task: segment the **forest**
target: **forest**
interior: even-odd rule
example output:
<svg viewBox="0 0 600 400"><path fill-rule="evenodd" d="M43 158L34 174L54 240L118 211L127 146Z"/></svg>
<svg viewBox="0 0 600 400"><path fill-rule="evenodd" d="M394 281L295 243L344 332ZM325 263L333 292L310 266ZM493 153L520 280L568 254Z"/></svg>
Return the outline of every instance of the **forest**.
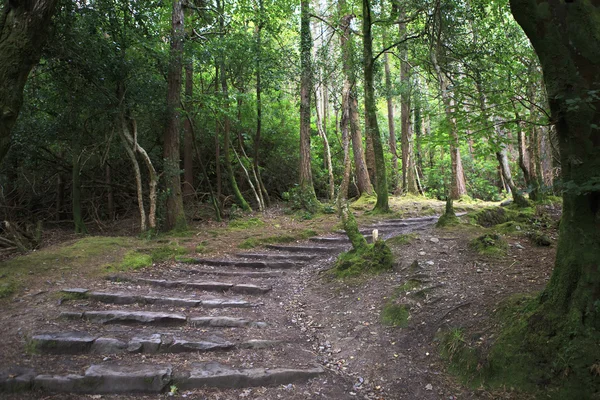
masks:
<svg viewBox="0 0 600 400"><path fill-rule="evenodd" d="M600 392L600 50L600 8L591 0L314 0L37 0L21 1L4 0L0 5L0 255L5 260L43 249L53 234L139 237L149 241L246 219L253 221L281 209L301 222L338 214L356 252L366 245L347 204L368 204L367 218L392 218L391 199L446 202L446 217L454 218L453 203L469 211L495 203L519 215L551 204L562 208L552 272L536 296L516 312L523 323L506 327L504 337L524 338L520 345L504 345L501 361L523 367L540 364L568 382L558 398L596 398ZM567 368L557 367L558 359L570 357ZM539 386L547 378L531 377Z"/></svg>

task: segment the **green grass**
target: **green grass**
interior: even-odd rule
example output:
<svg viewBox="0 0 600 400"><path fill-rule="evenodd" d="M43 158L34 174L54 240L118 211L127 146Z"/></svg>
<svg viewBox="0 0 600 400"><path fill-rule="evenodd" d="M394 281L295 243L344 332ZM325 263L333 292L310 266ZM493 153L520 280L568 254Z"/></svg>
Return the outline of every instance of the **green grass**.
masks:
<svg viewBox="0 0 600 400"><path fill-rule="evenodd" d="M261 219L254 217L252 218L235 220L229 221L228 228L232 230L244 230L257 227L263 227L264 223Z"/></svg>
<svg viewBox="0 0 600 400"><path fill-rule="evenodd" d="M146 267L151 266L153 262L153 258L150 255L137 252L138 251L127 252L120 265L120 270L137 270Z"/></svg>
<svg viewBox="0 0 600 400"><path fill-rule="evenodd" d="M39 279L53 273L75 270L85 265L89 273L99 273L104 265L120 262L124 254L130 249L142 242L138 239L125 237L86 237L70 245L49 248L16 257L7 261L0 263L0 298L5 298L14 294L24 282L33 277Z"/></svg>
<svg viewBox="0 0 600 400"><path fill-rule="evenodd" d="M317 234L314 230L310 229L306 229L301 231L294 234L285 234L273 236L263 237L257 237L249 238L245 240L238 245L238 248L243 249L249 249L269 244L284 243L289 243L294 242L298 240L304 240L316 235Z"/></svg>

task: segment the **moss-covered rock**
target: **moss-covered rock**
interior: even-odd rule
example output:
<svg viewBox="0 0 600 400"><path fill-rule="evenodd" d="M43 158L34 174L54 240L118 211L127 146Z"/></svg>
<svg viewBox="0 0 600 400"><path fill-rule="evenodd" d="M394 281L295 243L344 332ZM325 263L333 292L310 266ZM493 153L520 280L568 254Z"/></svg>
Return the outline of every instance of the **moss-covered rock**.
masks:
<svg viewBox="0 0 600 400"><path fill-rule="evenodd" d="M545 234L538 231L530 231L526 233L526 235L530 240L533 243L537 246L544 247L552 246L553 242L549 237L549 236Z"/></svg>
<svg viewBox="0 0 600 400"><path fill-rule="evenodd" d="M499 235L494 233L487 233L472 240L470 243L471 248L478 252L479 254L491 256L501 256L505 255L507 250L508 246L507 242Z"/></svg>
<svg viewBox="0 0 600 400"><path fill-rule="evenodd" d="M475 223L485 227L490 227L505 223L509 221L522 222L526 222L535 216L535 208L524 208L514 209L507 207L488 207L475 213L472 217Z"/></svg>
<svg viewBox="0 0 600 400"><path fill-rule="evenodd" d="M335 265L335 272L338 277L342 277L357 276L366 272L382 272L393 268L393 256L391 250L384 241L379 240L374 243L363 246L355 250L354 249L341 254L338 258Z"/></svg>

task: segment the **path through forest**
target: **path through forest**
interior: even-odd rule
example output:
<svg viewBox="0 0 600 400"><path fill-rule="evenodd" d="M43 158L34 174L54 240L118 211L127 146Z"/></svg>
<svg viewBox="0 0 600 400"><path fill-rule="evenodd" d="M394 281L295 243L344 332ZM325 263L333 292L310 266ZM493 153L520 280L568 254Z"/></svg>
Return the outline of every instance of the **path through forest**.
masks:
<svg viewBox="0 0 600 400"><path fill-rule="evenodd" d="M491 260L475 256L466 244L475 232L434 229L435 217L384 220L364 227L366 237L376 228L385 240L403 234L404 240L388 240L398 258L393 272L341 282L326 274L336 255L350 247L344 233L317 237L291 245L271 245L259 252L232 253L218 258L199 258L167 267L162 266L91 281L84 287L64 287L60 299L51 296L36 313L34 297L20 315L9 316L25 321L27 341L23 350L23 338L6 337L3 349L12 366L0 373L0 389L21 388L29 391L7 396L14 399L31 398L60 399L91 398L160 398L165 396L216 399L306 399L310 398L425 399L493 398L488 392L464 389L445 373L438 354L436 333L452 327L477 328L469 340L488 341L493 330L489 318L490 308L511 293L532 291L543 285L550 271L551 256L516 240L511 243L507 258ZM403 328L382 323L382 310L391 305L403 305L411 313Z"/></svg>

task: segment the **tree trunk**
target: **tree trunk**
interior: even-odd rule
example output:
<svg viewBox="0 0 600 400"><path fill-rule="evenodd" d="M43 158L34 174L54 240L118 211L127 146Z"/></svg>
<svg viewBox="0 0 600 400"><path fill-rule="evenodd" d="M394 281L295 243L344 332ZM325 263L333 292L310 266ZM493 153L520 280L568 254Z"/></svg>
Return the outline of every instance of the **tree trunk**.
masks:
<svg viewBox="0 0 600 400"><path fill-rule="evenodd" d="M325 164L328 172L329 182L329 186L328 195L330 200L333 201L335 200L335 184L331 154L329 143L326 133L323 127L323 122L319 111L319 107L316 107L316 111L317 127L319 134L323 141ZM315 93L315 97L317 97L316 92Z"/></svg>
<svg viewBox="0 0 600 400"><path fill-rule="evenodd" d="M76 139L76 142L72 153L72 209L75 233L81 234L85 234L88 232L83 218L81 199L81 178L80 174L81 170L81 148Z"/></svg>
<svg viewBox="0 0 600 400"><path fill-rule="evenodd" d="M145 232L147 228L145 208L143 198L143 186L139 164L136 158L134 144L127 138L128 132L127 121L122 114L119 121L121 126L119 130L120 136L123 142L123 145L128 156L132 164L136 186L136 191L138 206L140 217L140 232Z"/></svg>
<svg viewBox="0 0 600 400"><path fill-rule="evenodd" d="M305 207L310 210L314 208L317 202L312 179L310 145L311 96L312 84L311 59L312 39L310 29L309 0L301 0L301 62L300 125L300 195Z"/></svg>
<svg viewBox="0 0 600 400"><path fill-rule="evenodd" d="M15 123L22 105L24 86L31 70L39 61L49 28L51 18L56 8L56 0L5 1L0 6L0 162L3 160L10 146L11 131Z"/></svg>
<svg viewBox="0 0 600 400"><path fill-rule="evenodd" d="M392 172L391 176L392 182L391 189L394 193L399 188L398 165L398 158L396 140L394 114L394 109L392 91L391 76L388 56L387 51L384 55L384 70L385 76L386 98L387 105L388 127L389 134L388 138L388 142L392 159Z"/></svg>
<svg viewBox="0 0 600 400"><path fill-rule="evenodd" d="M377 119L373 75L374 60L372 49L372 41L370 0L362 0L363 18L363 49L365 105L366 119L367 120L366 129L367 137L370 137L372 141L375 161L375 173L376 179L375 186L375 190L377 194L377 200L374 211L379 212L389 212L387 178L383 149Z"/></svg>
<svg viewBox="0 0 600 400"><path fill-rule="evenodd" d="M111 166L107 163L105 167L105 182L107 186L107 214L109 221L114 221L115 217L114 196L112 186Z"/></svg>
<svg viewBox="0 0 600 400"><path fill-rule="evenodd" d="M418 194L414 169L412 142L411 115L410 117L411 102L410 65L408 62L408 52L405 45L401 45L400 49L401 69L401 83L402 87L401 96L401 135L402 157L402 188L404 192L412 194ZM405 18L405 14L402 10L399 15L400 19L399 28L399 34L401 39L406 38L406 23L402 22Z"/></svg>
<svg viewBox="0 0 600 400"><path fill-rule="evenodd" d="M600 17L600 9L591 2L578 1L573 2L510 0L513 15L531 41L541 62L550 106L552 119L555 123L560 145L562 180L565 189L563 193L563 211L558 242L555 267L550 281L541 297L541 317L554 323L553 329L566 322L600 331L600 275L599 271L600 259L600 146L600 98L596 95L600 89L600 62L597 47L589 42L600 35L600 28L597 22ZM552 315L558 317L552 322ZM593 352L598 353L597 347Z"/></svg>
<svg viewBox="0 0 600 400"><path fill-rule="evenodd" d="M195 193L194 183L193 160L193 153L192 130L190 116L184 120L184 145L183 150L184 172L183 195L185 199L189 199L191 200ZM185 92L186 112L190 113L192 109L191 104L193 96L193 62L191 59L186 63L185 70L186 74L185 83Z"/></svg>
<svg viewBox="0 0 600 400"><path fill-rule="evenodd" d="M180 116L177 110L181 105L182 66L184 31L184 13L181 0L173 0L170 58L167 80L167 124L164 135L164 173L167 192L165 230L185 230L187 227L183 205L183 200L181 190L180 167Z"/></svg>
<svg viewBox="0 0 600 400"><path fill-rule="evenodd" d="M261 97L262 93L261 72L262 40L262 35L264 12L263 0L258 0L258 21L255 28L256 42L256 66L255 70L256 86L256 110L257 116L256 129L254 143L254 155L253 160L254 168L253 168L257 178L256 179L263 198L267 206L270 205L270 198L263 182L259 165L260 145L262 130L262 101Z"/></svg>

